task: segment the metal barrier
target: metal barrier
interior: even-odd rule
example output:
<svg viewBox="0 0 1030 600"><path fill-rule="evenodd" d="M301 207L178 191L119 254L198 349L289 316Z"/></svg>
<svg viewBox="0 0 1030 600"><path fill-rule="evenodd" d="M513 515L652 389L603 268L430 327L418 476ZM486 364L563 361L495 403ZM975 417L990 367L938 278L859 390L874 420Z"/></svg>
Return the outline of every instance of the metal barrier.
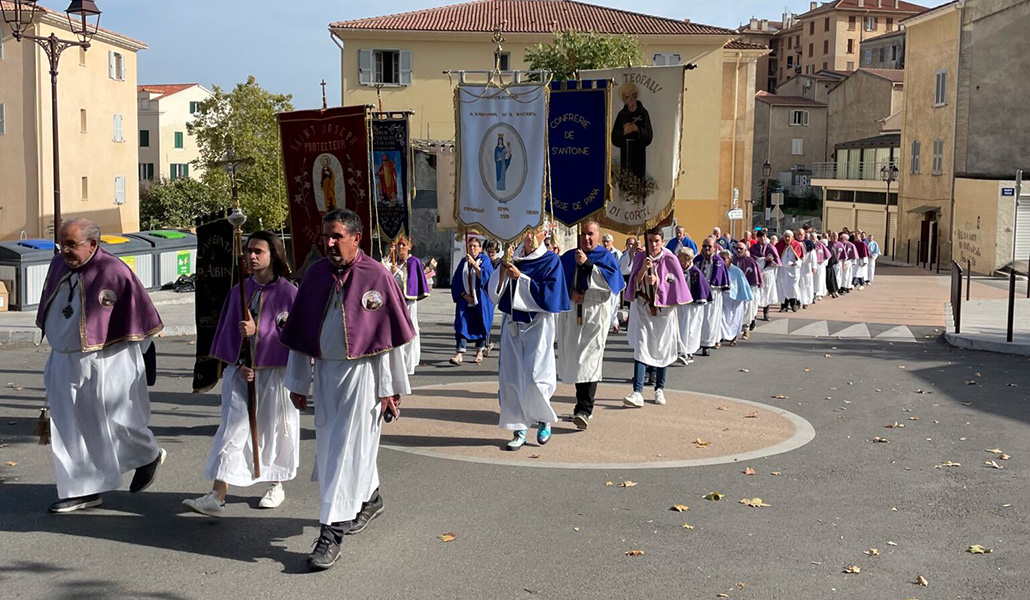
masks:
<svg viewBox="0 0 1030 600"><path fill-rule="evenodd" d="M1016 277L1015 267L1014 264L1012 268L1009 272L1009 292L1007 318L1007 342L1011 343L1013 339L1014 311L1015 301Z"/></svg>
<svg viewBox="0 0 1030 600"><path fill-rule="evenodd" d="M951 263L951 282L950 299L951 303L954 328L956 334L960 334L961 328L962 282L963 269L953 260ZM1010 332L1011 330L1011 317L1010 319Z"/></svg>

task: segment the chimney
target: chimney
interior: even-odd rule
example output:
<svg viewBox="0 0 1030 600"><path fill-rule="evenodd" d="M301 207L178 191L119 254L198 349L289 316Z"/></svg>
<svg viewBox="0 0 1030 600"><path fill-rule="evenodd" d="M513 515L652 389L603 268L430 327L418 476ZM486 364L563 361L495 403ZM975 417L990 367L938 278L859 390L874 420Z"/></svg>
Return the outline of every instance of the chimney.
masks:
<svg viewBox="0 0 1030 600"><path fill-rule="evenodd" d="M899 0L894 0L894 7L895 9L899 9Z"/></svg>
<svg viewBox="0 0 1030 600"><path fill-rule="evenodd" d="M815 9L818 8L819 4L817 1L811 1L810 4L810 11Z"/></svg>
<svg viewBox="0 0 1030 600"><path fill-rule="evenodd" d="M859 8L863 8L865 5L865 4L864 0L858 0L858 6Z"/></svg>
<svg viewBox="0 0 1030 600"><path fill-rule="evenodd" d="M754 30L759 29L758 21L756 18L752 17L750 20L749 25L749 29Z"/></svg>
<svg viewBox="0 0 1030 600"><path fill-rule="evenodd" d="M877 8L882 8L882 0L877 0Z"/></svg>
<svg viewBox="0 0 1030 600"><path fill-rule="evenodd" d="M762 19L760 29L763 31L768 31L770 30L769 26L769 22L768 19Z"/></svg>

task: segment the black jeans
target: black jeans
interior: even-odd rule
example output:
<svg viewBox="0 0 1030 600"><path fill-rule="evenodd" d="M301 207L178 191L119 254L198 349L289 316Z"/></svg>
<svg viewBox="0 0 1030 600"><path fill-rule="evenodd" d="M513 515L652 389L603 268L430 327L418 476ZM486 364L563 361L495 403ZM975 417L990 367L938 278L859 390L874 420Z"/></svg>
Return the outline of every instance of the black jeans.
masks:
<svg viewBox="0 0 1030 600"><path fill-rule="evenodd" d="M597 382L589 382L585 383L575 383L577 403L574 410L574 414L582 413L588 416L592 415L597 386Z"/></svg>

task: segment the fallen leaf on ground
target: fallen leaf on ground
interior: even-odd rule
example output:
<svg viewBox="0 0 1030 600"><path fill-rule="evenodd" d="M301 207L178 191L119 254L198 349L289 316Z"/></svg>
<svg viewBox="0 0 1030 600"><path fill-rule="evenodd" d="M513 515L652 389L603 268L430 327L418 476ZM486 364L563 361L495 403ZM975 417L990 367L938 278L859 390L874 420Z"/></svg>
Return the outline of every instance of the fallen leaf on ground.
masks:
<svg viewBox="0 0 1030 600"><path fill-rule="evenodd" d="M899 365L898 368L900 369L904 369L907 367L904 365Z"/></svg>
<svg viewBox="0 0 1030 600"><path fill-rule="evenodd" d="M880 551L876 548L871 548L868 550L864 551L864 554L871 556L878 556Z"/></svg>
<svg viewBox="0 0 1030 600"><path fill-rule="evenodd" d="M900 428L905 428L905 425L896 421L892 423L885 425L885 428L891 429Z"/></svg>
<svg viewBox="0 0 1030 600"><path fill-rule="evenodd" d="M682 528L690 530L693 530L694 528L695 527L687 523L683 523Z"/></svg>
<svg viewBox="0 0 1030 600"><path fill-rule="evenodd" d="M740 503L750 507L770 507L771 505L763 502L761 498L756 497L754 498L745 498L740 501Z"/></svg>
<svg viewBox="0 0 1030 600"><path fill-rule="evenodd" d="M1002 454L997 457L1001 460L1008 460L1011 458L1010 455L1006 454Z"/></svg>
<svg viewBox="0 0 1030 600"><path fill-rule="evenodd" d="M845 567L843 572L849 574L857 574L861 573L861 568L856 565L850 565Z"/></svg>
<svg viewBox="0 0 1030 600"><path fill-rule="evenodd" d="M988 554L994 551L990 548L986 548L978 544L969 547L966 552L973 554Z"/></svg>
<svg viewBox="0 0 1030 600"><path fill-rule="evenodd" d="M874 437L872 441L876 443L889 443L889 439L881 437L877 436L878 437Z"/></svg>
<svg viewBox="0 0 1030 600"><path fill-rule="evenodd" d="M808 372L811 370L808 368L804 368L804 372Z"/></svg>
<svg viewBox="0 0 1030 600"><path fill-rule="evenodd" d="M919 417L912 416L908 418L910 419L908 420L914 421L918 421L919 419Z"/></svg>
<svg viewBox="0 0 1030 600"><path fill-rule="evenodd" d="M967 438L965 437L960 437L959 440L962 441L966 441Z"/></svg>
<svg viewBox="0 0 1030 600"><path fill-rule="evenodd" d="M948 467L962 467L961 463L953 462L949 460L935 466L934 468L937 469Z"/></svg>
<svg viewBox="0 0 1030 600"><path fill-rule="evenodd" d="M540 458L540 455L538 454L531 454L527 457L530 459L536 459Z"/></svg>
<svg viewBox="0 0 1030 600"><path fill-rule="evenodd" d="M1004 504L1000 506L1003 508L1007 508L1012 506L1012 504Z"/></svg>
<svg viewBox="0 0 1030 600"><path fill-rule="evenodd" d="M187 345L193 346L191 345L196 345L197 341L196 339L195 339L188 342L187 341Z"/></svg>
<svg viewBox="0 0 1030 600"><path fill-rule="evenodd" d="M456 539L456 534L448 532L437 537L443 542L450 542Z"/></svg>
<svg viewBox="0 0 1030 600"><path fill-rule="evenodd" d="M988 466L995 469L1003 469L1003 467L996 462L994 461L986 461L984 466Z"/></svg>
<svg viewBox="0 0 1030 600"><path fill-rule="evenodd" d="M750 467L746 467L744 471L745 476L746 475L755 475L756 471L752 468Z"/></svg>
<svg viewBox="0 0 1030 600"><path fill-rule="evenodd" d="M1008 387L1018 387L1018 385L1013 383L1007 383Z"/></svg>
<svg viewBox="0 0 1030 600"><path fill-rule="evenodd" d="M923 587L928 587L928 580L924 577L920 575L917 576L916 584Z"/></svg>
<svg viewBox="0 0 1030 600"><path fill-rule="evenodd" d="M704 447L708 447L711 443L709 441L705 441L700 438L697 438L693 443L699 447L704 448Z"/></svg>
<svg viewBox="0 0 1030 600"><path fill-rule="evenodd" d="M978 381L974 380L969 380L964 382L967 385L976 385Z"/></svg>
<svg viewBox="0 0 1030 600"><path fill-rule="evenodd" d="M998 448L995 448L991 449L985 449L985 453L986 452L994 454L1003 454L1002 450Z"/></svg>
<svg viewBox="0 0 1030 600"><path fill-rule="evenodd" d="M723 411L728 410L728 407L726 406L719 406L721 407L717 407L717 410Z"/></svg>
<svg viewBox="0 0 1030 600"><path fill-rule="evenodd" d="M718 492L712 492L703 496L702 498L708 500L714 501L718 501L722 499L724 495Z"/></svg>
<svg viewBox="0 0 1030 600"><path fill-rule="evenodd" d="M825 354L824 357L829 358L833 356L830 354Z"/></svg>
<svg viewBox="0 0 1030 600"><path fill-rule="evenodd" d="M916 393L921 394L932 394L935 392L928 390L917 389L916 392Z"/></svg>
<svg viewBox="0 0 1030 600"><path fill-rule="evenodd" d="M898 544L892 541L888 541L887 544L891 546L897 546Z"/></svg>
<svg viewBox="0 0 1030 600"><path fill-rule="evenodd" d="M744 373L748 373L749 371L748 369L744 368L745 369L740 369L740 372Z"/></svg>
<svg viewBox="0 0 1030 600"><path fill-rule="evenodd" d="M778 476L781 475L781 472L779 471L774 471L770 473L774 476Z"/></svg>
<svg viewBox="0 0 1030 600"><path fill-rule="evenodd" d="M788 396L786 396L782 394L777 394L770 397L773 399L788 399Z"/></svg>
<svg viewBox="0 0 1030 600"><path fill-rule="evenodd" d="M749 418L754 419L758 418L758 413L757 411L753 411L749 413L743 418Z"/></svg>
<svg viewBox="0 0 1030 600"><path fill-rule="evenodd" d="M680 504L676 504L678 505L674 505L669 509L672 511L680 512L684 512L690 510L688 506Z"/></svg>
<svg viewBox="0 0 1030 600"><path fill-rule="evenodd" d="M964 403L960 403L964 406L971 406L974 404L971 402L962 402Z"/></svg>
<svg viewBox="0 0 1030 600"><path fill-rule="evenodd" d="M6 466L12 466L10 467L17 466L18 463L14 461L8 461L4 464L6 464Z"/></svg>
<svg viewBox="0 0 1030 600"><path fill-rule="evenodd" d="M627 556L640 556L644 554L645 553L641 550L631 550L624 553Z"/></svg>
<svg viewBox="0 0 1030 600"><path fill-rule="evenodd" d="M718 598L728 598L728 594L723 593L719 593L715 595Z"/></svg>
<svg viewBox="0 0 1030 600"><path fill-rule="evenodd" d="M607 481L606 483L605 481L605 486L606 486L610 487L614 485L612 481Z"/></svg>
<svg viewBox="0 0 1030 600"><path fill-rule="evenodd" d="M629 487L634 487L638 485L637 483L629 480L627 480L617 485L620 487L628 488Z"/></svg>

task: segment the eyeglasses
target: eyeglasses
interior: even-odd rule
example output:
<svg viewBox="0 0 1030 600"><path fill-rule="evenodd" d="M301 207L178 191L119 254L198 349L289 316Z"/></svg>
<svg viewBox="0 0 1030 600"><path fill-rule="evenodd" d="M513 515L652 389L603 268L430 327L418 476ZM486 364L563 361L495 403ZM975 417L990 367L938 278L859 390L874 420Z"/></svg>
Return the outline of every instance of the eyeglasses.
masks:
<svg viewBox="0 0 1030 600"><path fill-rule="evenodd" d="M60 244L62 251L71 251L80 245L86 243L90 241L89 239L85 239L77 242L72 242L64 241Z"/></svg>
<svg viewBox="0 0 1030 600"><path fill-rule="evenodd" d="M703 243L702 248L709 248L709 249L713 247L713 246L708 244L704 244Z"/></svg>

